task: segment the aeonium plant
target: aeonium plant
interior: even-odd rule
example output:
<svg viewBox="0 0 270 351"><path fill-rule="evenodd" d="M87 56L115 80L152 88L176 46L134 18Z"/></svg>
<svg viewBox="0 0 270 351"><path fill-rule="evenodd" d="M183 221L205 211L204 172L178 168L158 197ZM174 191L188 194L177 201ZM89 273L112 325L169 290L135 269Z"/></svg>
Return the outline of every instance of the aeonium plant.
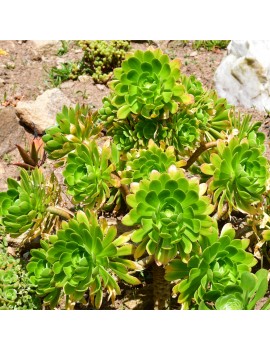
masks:
<svg viewBox="0 0 270 351"><path fill-rule="evenodd" d="M256 304L264 297L268 289L268 271L265 269L259 269L255 274L248 272L243 272L241 276L240 284L234 292L233 289L229 289L228 293L220 297L216 300L215 305L213 309L222 310L252 310L256 308ZM265 310L270 308L270 299L268 298L258 309ZM211 309L203 303L200 307L203 309Z"/></svg>
<svg viewBox="0 0 270 351"><path fill-rule="evenodd" d="M232 129L231 112L231 105L229 105L226 99L218 97L215 90L206 90L198 79L194 76L188 76L181 74L181 80L188 93L194 96L194 101L191 105L187 105L185 110L182 111L182 119L189 119L194 123L195 123L203 142L205 143L217 140L218 139L223 139L226 137L226 133Z"/></svg>
<svg viewBox="0 0 270 351"><path fill-rule="evenodd" d="M164 270L163 266L167 265L170 261L178 255L184 260L188 260L190 256L196 252L200 251L200 246L203 242L210 243L216 240L217 236L217 223L209 215L212 213L214 206L210 204L210 199L206 196L202 196L206 189L205 184L199 185L198 179L187 179L183 170L171 165L167 172L160 173L154 170L149 174L148 179L144 178L138 183L131 183L131 194L127 196L127 202L131 208L130 212L121 220L123 224L129 226L136 226L131 235L131 240L138 245L134 253L134 257L138 258L147 253L154 258L153 272L155 305L160 309L166 308L169 290L165 288L166 284L164 280Z"/></svg>
<svg viewBox="0 0 270 351"><path fill-rule="evenodd" d="M128 226L139 225L139 228L133 231L131 238L135 243L140 243L135 252L135 258L141 257L146 250L149 255L154 255L157 265L166 264L179 253L183 258L188 256L192 251L197 249L197 244L205 238L211 241L217 236L217 227L216 222L208 215L212 213L214 206L210 204L210 199L202 194L206 189L204 185L200 185L197 178L187 179L183 170L173 165L169 167L168 171L161 173L155 170L151 172L148 179L143 179L138 183L131 183L131 194L127 196L127 202L131 208L130 212L124 216L122 223Z"/></svg>
<svg viewBox="0 0 270 351"><path fill-rule="evenodd" d="M248 138L240 140L236 135L227 143L222 140L217 141L217 149L210 154L210 164L206 163L201 166L202 173L212 176L209 180L209 193L212 194L214 203L218 203L218 213L222 214L224 210L223 207L228 206L227 212L230 213L234 209L252 214L256 213L256 205L262 201L262 195L266 190L267 182L269 175L269 163L262 153L260 148L250 142Z"/></svg>
<svg viewBox="0 0 270 351"><path fill-rule="evenodd" d="M97 121L97 113L92 113L92 112L89 106L81 105L77 104L74 108L72 107L63 106L63 110L56 115L56 124L46 129L45 134L42 138L45 144L45 150L47 151L49 159L60 160L55 164L59 166L64 164L68 154L75 149L77 145L81 145L86 140L94 139L100 136L100 133L102 128L101 124L96 123Z"/></svg>
<svg viewBox="0 0 270 351"><path fill-rule="evenodd" d="M108 139L103 145L99 146L96 140L92 140L87 143L77 146L75 151L69 154L67 158L66 167L63 173L68 192L72 197L74 203L79 203L91 209L93 208L100 209L107 203L117 203L121 195L120 187L121 188L120 178L117 174L116 170L120 163L120 159L119 152L113 143Z"/></svg>
<svg viewBox="0 0 270 351"><path fill-rule="evenodd" d="M115 296L121 293L117 280L120 279L129 284L136 285L141 283L136 277L129 274L128 270L136 271L141 269L137 263L123 257L132 255L133 249L133 245L128 243L130 235L126 234L117 236L117 231L115 226L109 226L105 219L98 219L95 213L88 210L84 211L78 211L75 217L67 222L62 222L62 228L57 231L56 235L50 236L49 241L41 241L42 249L31 249L31 259L27 266L31 282L37 286L37 294L42 297L45 304L49 304L51 308L56 307L62 295L65 294L67 298L66 308L72 308L77 301L86 304L90 301L95 308L100 308L103 300L103 292L107 290L109 297L114 302Z"/></svg>
<svg viewBox="0 0 270 351"><path fill-rule="evenodd" d="M61 202L60 189L56 176L52 173L49 179L46 179L41 169L35 168L30 174L24 169L21 170L20 175L21 180L17 181L11 178L8 179L8 191L0 193L0 222L4 228L4 231L13 237L17 237L23 234L26 235L25 239L30 239L41 234L43 236L52 232L58 225L61 216L65 218L70 218L71 214L59 206Z"/></svg>
<svg viewBox="0 0 270 351"><path fill-rule="evenodd" d="M170 166L175 165L176 167L180 167L186 164L185 160L177 161L176 154L174 147L172 146L167 147L164 142L160 142L159 147L151 138L146 148L138 149L133 149L129 151L126 155L126 163L125 168L121 173L121 184L129 184L133 182L138 182L143 179L148 177L149 174L154 170L158 171L161 173L166 172Z"/></svg>
<svg viewBox="0 0 270 351"><path fill-rule="evenodd" d="M186 264L181 258L176 258L169 263L166 267L165 279L176 283L173 289L173 293L178 296L178 302L181 303L184 309L188 309L193 306L196 308L214 303L221 297L236 292L244 292L239 288L243 272L250 272L252 267L256 265L257 261L252 254L246 251L249 244L249 239L235 239L235 232L230 223L227 223L222 230L219 238L214 241L209 245L202 245L202 252L193 255Z"/></svg>
<svg viewBox="0 0 270 351"><path fill-rule="evenodd" d="M109 84L111 91L110 96L103 99L103 106L99 111L99 115L103 122L109 134L113 136L115 142L121 150L127 150L141 146L146 145L151 138L158 142L166 137L169 129L168 124L171 115L177 112L182 105L187 105L193 103L193 96L187 93L184 87L179 80L180 76L180 61L176 59L172 60L160 50L152 50L142 51L138 50L133 53L128 54L120 67L114 70L114 78Z"/></svg>

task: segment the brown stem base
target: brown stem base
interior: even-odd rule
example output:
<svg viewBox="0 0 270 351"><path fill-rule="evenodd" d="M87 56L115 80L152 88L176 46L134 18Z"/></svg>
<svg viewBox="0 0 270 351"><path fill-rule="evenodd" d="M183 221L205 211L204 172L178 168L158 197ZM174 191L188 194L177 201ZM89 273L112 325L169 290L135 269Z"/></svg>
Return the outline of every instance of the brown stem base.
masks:
<svg viewBox="0 0 270 351"><path fill-rule="evenodd" d="M169 309L171 292L170 291L170 283L164 279L165 271L164 267L162 266L158 266L154 261L153 266L153 289L154 305L154 309L157 310L162 310Z"/></svg>

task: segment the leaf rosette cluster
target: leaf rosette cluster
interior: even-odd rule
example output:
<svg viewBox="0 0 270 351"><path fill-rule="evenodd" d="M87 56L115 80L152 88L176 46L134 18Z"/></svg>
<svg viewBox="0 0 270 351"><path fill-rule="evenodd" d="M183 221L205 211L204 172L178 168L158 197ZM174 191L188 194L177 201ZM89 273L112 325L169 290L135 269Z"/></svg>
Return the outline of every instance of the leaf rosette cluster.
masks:
<svg viewBox="0 0 270 351"><path fill-rule="evenodd" d="M26 232L29 237L32 235L38 235L38 233L49 233L57 218L53 215L47 212L48 207L57 205L60 201L60 189L56 178L53 173L48 181L46 180L41 170L36 167L29 175L26 170L22 169L20 173L20 181L17 181L11 178L8 179L8 191L0 193L0 213L2 225L5 227L5 231L13 237L17 237Z"/></svg>
<svg viewBox="0 0 270 351"><path fill-rule="evenodd" d="M55 160L60 159L59 164L60 165L64 163L64 157L76 148L76 146L81 144L86 140L92 139L100 136L101 126L97 122L96 114L92 114L90 108L87 106L77 104L75 108L71 107L63 106L62 112L58 113L56 116L56 125L53 126L46 129L46 133L42 138L45 143L45 149L48 153L48 157Z"/></svg>
<svg viewBox="0 0 270 351"><path fill-rule="evenodd" d="M119 160L119 154L115 146L109 142L105 142L102 147L98 147L97 141L93 140L86 144L82 144L77 146L75 151L69 154L67 158L66 167L63 173L68 190L68 194L72 195L74 203L81 203L88 206L90 208L101 208L111 196L111 189L119 189L120 185L120 178L115 174L116 166Z"/></svg>
<svg viewBox="0 0 270 351"><path fill-rule="evenodd" d="M241 291L239 288L242 272L250 272L251 268L256 265L257 261L252 254L246 251L249 244L249 239L235 239L235 232L229 223L223 227L221 235L218 239L210 245L206 246L202 245L202 253L194 255L189 259L188 263L184 263L181 259L175 259L170 262L166 268L165 280L174 281L180 281L173 287L173 293L178 295L178 302L183 303L189 306L194 301L197 305L214 302L220 297L227 294Z"/></svg>
<svg viewBox="0 0 270 351"><path fill-rule="evenodd" d="M127 195L127 202L131 208L130 212L124 217L122 221L124 225L130 226L139 225L139 228L134 230L131 238L134 242L139 244L135 252L135 258L140 257L146 250L149 255L154 255L155 259L158 264L166 264L179 253L184 260L193 251L198 249L198 241L212 241L217 235L217 224L209 215L213 210L213 205L211 205L208 197L201 195L204 187L200 186L197 179L186 179L183 170L175 168L177 167L172 165L166 173L160 173L156 171L152 171L147 179L143 179L138 183L132 183L131 188L133 194Z"/></svg>
<svg viewBox="0 0 270 351"><path fill-rule="evenodd" d="M132 182L138 182L143 179L148 177L151 171L155 170L161 173L166 172L170 166L174 165L178 167L185 165L186 161L176 161L175 150L173 146L166 147L166 144L162 141L158 147L152 140L150 140L147 148L138 150L134 149L127 153L127 160L125 170L121 174L122 179L120 183L129 184Z"/></svg>
<svg viewBox="0 0 270 351"><path fill-rule="evenodd" d="M201 167L202 172L212 176L209 186L209 190L213 195L213 201L219 203L219 212L221 212L224 203L228 202L230 213L234 208L252 214L255 210L252 205L262 201L262 194L266 191L267 180L269 176L269 167L267 159L262 154L261 149L251 144L246 137L240 141L238 137L233 137L226 145L225 141L219 140L217 144L217 150L210 155L210 164L203 164Z"/></svg>
<svg viewBox="0 0 270 351"><path fill-rule="evenodd" d="M92 303L96 308L100 308L103 298L103 289L109 293L109 297L114 301L116 295L122 293L116 279L119 278L130 284L140 284L139 280L128 273L128 269L137 270L139 265L120 256L132 255L133 248L131 244L126 244L130 237L127 234L117 237L117 232L115 226L108 226L105 219L97 220L95 212L85 211L87 212L78 211L75 217L67 222L62 222L62 227L54 236L50 236L49 242L41 241L42 248L31 250L31 259L27 266L31 281L37 286L37 291L38 295L43 296L45 304L50 304L51 308L56 307L62 292L68 296L72 302L87 302L85 298L85 294L89 293L90 299Z"/></svg>
<svg viewBox="0 0 270 351"><path fill-rule="evenodd" d="M217 93L213 90L205 90L203 87L201 82L193 76L189 76L181 75L182 82L188 93L194 95L194 101L192 105L188 105L183 113L182 119L189 118L193 123L193 128L195 125L200 132L201 140L203 136L204 142L214 141L219 138L224 139L226 135L226 132L231 131L232 127L231 119L230 115L231 107L224 98L218 98ZM194 135L194 131L190 134Z"/></svg>
<svg viewBox="0 0 270 351"><path fill-rule="evenodd" d="M153 139L157 142L161 140L160 138L168 128L166 120L168 120L171 114L175 114L182 105L187 105L193 103L193 96L187 93L185 88L179 80L180 76L180 61L176 59L171 61L168 56L164 54L159 50L149 50L144 52L138 50L133 53L127 55L120 68L114 69L114 78L109 84L112 94L103 100L103 106L99 111L100 116L109 133L115 133L119 135L121 130L125 130L124 125L127 125L132 131L136 131L132 136L135 144L140 142L147 146L148 139ZM145 127L144 123L147 123L152 128ZM121 138L126 139L124 131Z"/></svg>

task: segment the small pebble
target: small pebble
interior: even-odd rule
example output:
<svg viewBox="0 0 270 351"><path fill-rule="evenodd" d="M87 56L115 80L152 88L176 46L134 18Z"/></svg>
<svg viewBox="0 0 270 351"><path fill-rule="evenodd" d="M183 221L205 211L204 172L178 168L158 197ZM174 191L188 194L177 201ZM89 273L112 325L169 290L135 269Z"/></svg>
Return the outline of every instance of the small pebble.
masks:
<svg viewBox="0 0 270 351"><path fill-rule="evenodd" d="M198 55L198 52L196 51L192 51L194 52L191 52L189 56L192 57L194 57Z"/></svg>
<svg viewBox="0 0 270 351"><path fill-rule="evenodd" d="M100 84L96 84L96 86L100 91L104 91L105 90L104 85Z"/></svg>
<svg viewBox="0 0 270 351"><path fill-rule="evenodd" d="M87 75L82 75L78 77L78 79L79 81L85 83L83 82L87 82L91 80L91 77Z"/></svg>

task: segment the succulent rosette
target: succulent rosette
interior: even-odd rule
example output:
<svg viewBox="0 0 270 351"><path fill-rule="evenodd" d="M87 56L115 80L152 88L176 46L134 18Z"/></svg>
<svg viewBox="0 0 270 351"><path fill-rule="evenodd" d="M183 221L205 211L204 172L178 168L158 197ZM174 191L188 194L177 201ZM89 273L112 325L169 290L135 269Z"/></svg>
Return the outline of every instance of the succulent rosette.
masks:
<svg viewBox="0 0 270 351"><path fill-rule="evenodd" d="M166 268L165 280L178 282L173 289L173 294L178 295L178 302L184 304L189 307L193 303L197 304L214 302L220 297L227 294L241 291L239 287L241 280L241 276L243 272L250 272L251 268L256 265L257 261L252 254L246 251L249 244L249 239L235 239L235 232L230 224L226 224L223 228L221 232L220 238L208 246L202 245L203 253L193 255L187 263L180 259L175 259L170 262Z"/></svg>
<svg viewBox="0 0 270 351"><path fill-rule="evenodd" d="M86 145L82 144L77 146L76 150L68 155L67 160L66 167L63 173L68 190L68 194L72 195L74 203L81 203L88 206L90 208L101 208L111 195L111 188L120 188L120 178L114 174L118 160L118 152L115 146L105 142L102 147L98 147L97 142L93 140Z"/></svg>
<svg viewBox="0 0 270 351"><path fill-rule="evenodd" d="M153 140L150 140L146 149L134 149L127 153L127 160L125 170L121 174L122 179L120 183L129 184L132 182L137 182L144 178L148 178L149 174L154 170L161 172L166 172L170 166L174 165L178 167L185 165L185 161L176 161L175 150L173 146L166 147L166 144L161 142L160 146L156 145Z"/></svg>
<svg viewBox="0 0 270 351"><path fill-rule="evenodd" d="M218 298L215 303L214 309L219 310L251 310L255 309L257 302L264 297L268 289L268 271L265 269L259 269L255 274L248 272L242 272L241 277L240 283L235 292L234 293L230 287L228 295L226 293ZM267 301L258 309L265 310L270 308L270 299L265 300ZM200 307L203 309L212 309L211 306L202 303Z"/></svg>
<svg viewBox="0 0 270 351"><path fill-rule="evenodd" d="M118 119L125 119L129 114L140 115L147 119L156 118L164 118L167 112L173 113L177 112L180 103L187 104L193 102L193 96L186 93L184 86L177 82L180 77L180 61L176 59L171 61L168 56L163 54L160 49L152 51L148 50L145 52L138 50L132 54L128 54L120 67L114 70L114 79L110 82L109 86L115 94L111 102L118 108L117 115Z"/></svg>
<svg viewBox="0 0 270 351"><path fill-rule="evenodd" d="M181 80L188 93L194 95L194 101L191 105L186 107L185 113L191 120L195 119L197 127L201 132L201 135L204 135L204 141L206 142L213 141L219 138L224 139L227 131L231 131L232 128L230 115L231 107L225 98L218 98L217 93L213 90L205 90L203 87L201 82L193 76L187 76L181 75Z"/></svg>
<svg viewBox="0 0 270 351"><path fill-rule="evenodd" d="M149 255L154 255L157 264L166 264L178 254L185 259L192 251L197 250L200 241L213 241L217 236L217 224L209 215L213 210L213 205L211 205L208 197L201 195L204 187L199 185L198 180L194 179L186 179L183 170L177 169L174 165L169 168L168 172L160 173L156 171L152 171L147 179L143 179L138 183L132 183L131 190L134 193L127 196L127 202L131 208L130 212L122 219L123 224L129 226L134 226L139 225L139 228L134 230L131 238L134 242L139 244L135 252L135 258L142 256L146 250Z"/></svg>
<svg viewBox="0 0 270 351"><path fill-rule="evenodd" d="M179 152L182 155L191 154L189 153L197 148L199 144L201 137L201 133L198 127L199 123L196 119L190 116L187 116L186 112L182 111L175 114L172 118L172 122L170 130L169 137L165 140L167 140L168 144L172 144Z"/></svg>
<svg viewBox="0 0 270 351"><path fill-rule="evenodd" d="M54 236L50 236L49 242L41 241L42 249L31 249L31 259L27 266L31 282L37 286L37 294L44 297L44 303L49 304L53 308L57 305L62 293L68 296L71 302L87 302L84 297L88 292L92 303L96 308L100 308L103 298L103 289L109 293L109 297L114 301L116 295L121 293L120 288L117 282L117 277L130 284L140 284L139 280L128 273L128 269L135 270L139 269L138 264L120 256L131 255L133 250L132 244L126 244L129 239L129 235L125 234L117 237L116 227L108 225L105 219L98 220L94 212L86 211L87 212L78 211L75 217L67 222L63 222L62 227Z"/></svg>
<svg viewBox="0 0 270 351"><path fill-rule="evenodd" d="M131 54L127 54L126 58L123 62L121 67L114 70L114 79L108 84L112 92L110 96L103 99L103 107L99 110L99 114L102 121L109 134L118 137L114 140L120 149L128 150L127 145L131 144L129 139L134 138L134 143L130 147L138 147L138 145L147 145L149 139L154 139L155 143L161 141L168 133L168 125L171 115L177 112L181 106L185 106L193 103L193 96L187 93L184 87L179 80L180 76L180 61L176 59L171 61L168 56L164 54L159 50L149 50L144 52L139 50ZM131 130L131 134L126 132L127 127ZM125 139L128 139L126 146Z"/></svg>
<svg viewBox="0 0 270 351"><path fill-rule="evenodd" d="M63 107L62 112L58 113L56 117L56 125L50 127L46 129L45 134L42 139L45 143L45 149L48 153L48 157L55 160L60 159L59 165L63 164L65 156L76 148L76 146L82 144L86 140L93 138L97 138L100 134L101 129L101 125L97 124L96 114L92 114L90 108L87 106L77 104L74 108L65 106Z"/></svg>
<svg viewBox="0 0 270 351"><path fill-rule="evenodd" d="M206 163L201 166L202 172L212 176L209 186L209 190L213 196L213 201L219 203L219 211L220 213L225 202L229 207L229 213L234 208L249 213L254 213L255 209L252 205L262 201L262 195L265 191L269 174L269 165L267 159L263 156L260 148L250 145L249 139L245 138L240 141L238 137L233 137L226 146L226 141L218 141L217 150L210 155L210 164Z"/></svg>
<svg viewBox="0 0 270 351"><path fill-rule="evenodd" d="M5 227L5 231L13 237L16 237L27 232L28 237L40 233L45 229L47 233L54 224L57 219L54 215L47 212L48 207L57 205L60 200L60 189L56 178L53 173L48 181L46 180L41 170L36 167L29 175L26 170L22 169L20 173L20 182L13 179L8 179L8 190L0 194L1 213L0 211L2 225Z"/></svg>

